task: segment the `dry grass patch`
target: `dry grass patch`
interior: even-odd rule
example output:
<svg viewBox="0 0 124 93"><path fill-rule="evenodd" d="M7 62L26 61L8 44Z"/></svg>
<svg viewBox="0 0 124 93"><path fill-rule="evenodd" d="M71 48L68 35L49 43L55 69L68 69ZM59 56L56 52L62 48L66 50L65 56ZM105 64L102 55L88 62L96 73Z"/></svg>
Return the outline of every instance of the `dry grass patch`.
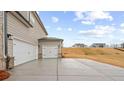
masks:
<svg viewBox="0 0 124 93"><path fill-rule="evenodd" d="M112 48L63 48L62 51L62 56L65 58L86 58L98 61L99 62L101 62L114 65L122 67L124 67L124 52L122 51L117 50Z"/></svg>

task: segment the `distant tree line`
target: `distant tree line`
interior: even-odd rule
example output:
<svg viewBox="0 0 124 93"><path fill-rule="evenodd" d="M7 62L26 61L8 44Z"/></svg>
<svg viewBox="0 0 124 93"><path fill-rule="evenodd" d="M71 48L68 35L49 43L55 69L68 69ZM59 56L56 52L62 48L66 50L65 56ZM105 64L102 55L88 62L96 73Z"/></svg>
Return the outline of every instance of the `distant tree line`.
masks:
<svg viewBox="0 0 124 93"><path fill-rule="evenodd" d="M71 47L78 48L89 48L87 47L96 48L124 48L124 43L118 44L112 44L108 45L105 43L94 43L89 46L83 43L76 43Z"/></svg>

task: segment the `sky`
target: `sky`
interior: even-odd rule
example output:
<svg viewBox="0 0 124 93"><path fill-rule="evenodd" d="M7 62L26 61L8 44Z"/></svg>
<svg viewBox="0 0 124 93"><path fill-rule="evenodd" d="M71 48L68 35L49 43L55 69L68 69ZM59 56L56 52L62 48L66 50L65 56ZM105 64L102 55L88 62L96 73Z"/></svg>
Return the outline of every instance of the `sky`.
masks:
<svg viewBox="0 0 124 93"><path fill-rule="evenodd" d="M48 33L48 36L51 37L55 37L64 39L64 47L71 47L73 44L78 43L83 43L87 45L91 45L93 43L98 43L115 44L119 44L124 42L124 12L122 11L39 11L38 13Z"/></svg>

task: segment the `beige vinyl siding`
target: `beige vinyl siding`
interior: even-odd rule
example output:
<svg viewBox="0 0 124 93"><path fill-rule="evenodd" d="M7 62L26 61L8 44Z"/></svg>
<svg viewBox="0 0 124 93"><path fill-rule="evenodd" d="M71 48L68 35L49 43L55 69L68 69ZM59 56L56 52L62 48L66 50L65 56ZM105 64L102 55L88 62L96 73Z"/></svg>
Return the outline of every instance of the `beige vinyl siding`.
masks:
<svg viewBox="0 0 124 93"><path fill-rule="evenodd" d="M31 38L32 36L35 40L38 39L45 37L46 37L46 35L43 29L37 20L33 13L31 11L31 13L34 18L34 23L35 21L33 28L30 28L31 34ZM38 40L36 41L38 42ZM39 43L37 43L37 44L38 44Z"/></svg>
<svg viewBox="0 0 124 93"><path fill-rule="evenodd" d="M32 41L29 36L29 28L28 28L21 22L15 17L10 13L8 13L7 18L7 27L8 33L12 34L14 36L12 37L17 37L21 39L23 39L29 42L33 42Z"/></svg>
<svg viewBox="0 0 124 93"><path fill-rule="evenodd" d="M7 22L8 24L7 25L8 33L13 35L13 37L21 40L31 44L37 47L38 45L38 39L46 36L46 35L42 28L36 19L35 16L33 16L35 21L35 25L34 26L29 28L27 27L20 21L14 16L10 13L8 13L7 18ZM9 46L9 50L8 50L10 55L12 55L11 51L12 53L12 46ZM8 40L9 45L13 45L11 43L10 44ZM11 40L10 42L12 42Z"/></svg>
<svg viewBox="0 0 124 93"><path fill-rule="evenodd" d="M29 21L29 13L31 12L27 11L19 11L20 14L28 21Z"/></svg>
<svg viewBox="0 0 124 93"><path fill-rule="evenodd" d="M8 19L7 17L8 21L8 33L12 34L13 36L25 41L26 41L34 45L37 45L38 43L37 39L41 38L46 36L45 33L42 28L36 20L34 17L35 21L35 24L33 28L32 27L30 28L27 27L21 22L10 13L8 13Z"/></svg>

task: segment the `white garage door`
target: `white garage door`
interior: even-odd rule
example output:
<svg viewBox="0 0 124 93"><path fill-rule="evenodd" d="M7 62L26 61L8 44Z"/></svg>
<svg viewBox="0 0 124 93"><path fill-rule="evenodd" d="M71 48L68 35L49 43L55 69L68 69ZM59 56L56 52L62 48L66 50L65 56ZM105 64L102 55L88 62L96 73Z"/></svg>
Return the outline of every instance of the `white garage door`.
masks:
<svg viewBox="0 0 124 93"><path fill-rule="evenodd" d="M32 45L22 41L16 40L14 38L13 43L13 55L15 59L15 62L14 60L15 65L21 64L26 62L29 61L36 59L36 47Z"/></svg>
<svg viewBox="0 0 124 93"><path fill-rule="evenodd" d="M43 54L42 53L43 58L58 58L58 47L56 46L43 46L42 48L42 52Z"/></svg>

